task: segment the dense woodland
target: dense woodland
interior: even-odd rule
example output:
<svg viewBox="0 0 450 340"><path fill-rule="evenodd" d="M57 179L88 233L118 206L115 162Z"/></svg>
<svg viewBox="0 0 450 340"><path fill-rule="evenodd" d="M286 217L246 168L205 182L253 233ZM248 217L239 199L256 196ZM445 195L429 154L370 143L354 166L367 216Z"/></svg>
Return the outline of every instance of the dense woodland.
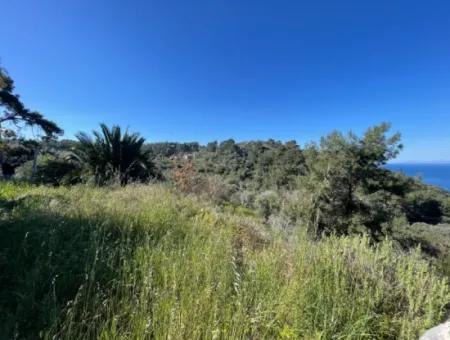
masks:
<svg viewBox="0 0 450 340"><path fill-rule="evenodd" d="M56 296L70 296L71 302L81 286L67 286L67 292L54 291L56 301L45 301L51 311L42 312L43 305L30 312L24 311L32 299L50 299L44 287L36 296L27 296L26 281L38 273L13 274L12 264L29 268L26 257L10 262L8 257L21 251L17 248L24 242L20 233L37 235L36 243L43 237L40 233L51 227L45 221L64 221L77 226L93 224L97 215L113 208L101 202L104 210L97 212L71 206L72 195L92 203L95 195L104 195L117 204L116 219L135 208L114 195L122 190L131 202L136 196L158 207L156 190L170 202L169 210L160 210L162 215L175 213L178 199L191 215L202 214L202 203L217 212L205 219L217 219L216 223L243 225L257 224L258 233L252 252L246 255L241 250L233 255L234 270L251 275L244 256L258 264L269 253L255 253L259 243L266 244L270 235L276 234L288 243L300 232L304 237L302 245L315 249L317 266L322 265L321 253L348 246L359 256L369 256L370 251L390 241L386 256L393 261L397 251L408 252L421 250L426 262L436 268L436 278L450 276L450 194L445 190L423 184L421 180L387 170L384 165L398 155L402 149L400 134L390 132L390 125L385 123L370 128L362 135L335 131L315 142L302 146L295 141L282 142L277 140L237 142L232 139L205 144L172 142L148 143L138 133L125 131L118 126L101 125L92 132L80 132L74 140L62 139L63 130L40 113L28 110L14 90L14 82L3 68L0 74L0 158L2 184L0 196L1 227L0 236L6 250L0 250L0 287L24 295L23 299L0 294L2 330L8 334L16 331L19 337L35 337L39 329L50 329L48 336L58 334L63 337L121 338L126 330L111 324L106 309L99 314L104 326L79 324L82 314L75 314L65 321L50 315L64 310L65 299ZM297 324L280 310L272 326L264 330L262 324L270 324L269 315L252 325L242 316L247 329L238 331L222 319L216 320L217 328L193 330L174 329L172 336L184 338L199 337L207 331L222 338L230 337L241 338L256 334L256 338L289 337L320 338L320 329L311 316L310 325ZM414 335L431 324L419 323L425 312L421 312L403 324L392 325L392 338ZM113 261L103 269L95 267L102 279L97 284L104 284L114 291L120 288L107 286L108 278L118 274L110 266L116 259L104 258L100 261ZM92 230L80 229L80 243L89 258L93 253L87 240L93 237ZM332 332L350 335L344 326L348 320L341 320L342 324L334 324L323 330L323 338L330 338ZM40 209L50 202L68 211L47 217ZM387 320L373 319L358 331L360 335L381 326ZM264 262L271 275L280 269L284 260L277 258L278 264ZM75 276L83 276L84 266L69 258ZM41 138L27 139L24 130L31 127L41 132ZM434 317L425 316L436 323L443 312L447 301L435 310ZM164 326L158 325L148 337L159 338L164 335ZM29 196L62 197L56 200L35 202ZM32 216L41 230L28 229L27 216ZM98 306L94 304L75 313L86 313L88 319ZM379 311L375 305L369 313L380 313L384 318L399 311ZM199 233L210 243L215 232L208 229ZM121 238L113 231L104 240L112 244ZM219 234L227 242L244 244L233 236ZM262 282L282 285L283 279L258 279ZM59 257L53 267L69 270ZM89 213L88 224L80 220L81 210ZM255 298L274 299L257 296L265 289L269 292L277 287L261 287ZM303 303L319 303L312 295L304 298ZM223 222L237 216L247 222ZM246 310L239 310L243 315L252 314L253 304ZM140 290L141 298L157 299ZM296 291L295 281L291 285L285 294ZM328 322L325 306L322 314L324 325ZM85 293L93 299L101 297L90 291ZM305 316L315 314L304 310L295 310ZM278 240L266 249L281 247ZM54 268L46 263L43 268L50 273ZM227 272L225 261L217 270ZM215 308L236 308L218 303ZM16 320L13 315L20 315L29 321ZM136 224L144 223L141 216L138 212ZM357 240L341 246L340 240ZM43 319L33 320L39 312L44 314ZM128 242L139 242L127 233ZM419 328L407 332L416 321ZM171 242L184 242L172 235ZM231 295L241 298L241 289ZM387 333L380 333L380 338L391 338ZM137 303L134 308L138 311L145 307ZM322 292L331 299L332 291ZM174 219L173 223L178 226L183 221ZM34 244L27 251L38 251ZM135 271L136 281L143 278ZM137 256L135 252L119 256ZM223 291L223 300L231 293ZM386 304L395 296L386 296ZM119 317L129 321L127 313ZM64 242L61 234L54 239ZM318 289L328 289L316 282ZM143 185L159 189L142 189ZM376 286L378 294L385 288ZM189 197L197 203L186 203ZM55 249L62 249L59 244L54 244ZM374 267L378 266L375 252ZM224 246L222 252L232 251ZM161 224L168 228L167 220ZM299 271L309 271L306 266ZM202 272L207 277L212 273ZM143 198L147 194L153 198Z"/></svg>

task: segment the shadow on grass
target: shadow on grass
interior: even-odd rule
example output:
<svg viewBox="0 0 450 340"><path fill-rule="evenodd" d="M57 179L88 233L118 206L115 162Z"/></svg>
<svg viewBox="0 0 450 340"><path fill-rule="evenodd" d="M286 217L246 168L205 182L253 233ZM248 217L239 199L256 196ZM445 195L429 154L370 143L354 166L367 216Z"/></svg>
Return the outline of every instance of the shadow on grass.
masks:
<svg viewBox="0 0 450 340"><path fill-rule="evenodd" d="M134 247L119 247L125 241L129 245L142 238L138 231L125 231L118 226L106 223L102 220L93 218L70 218L40 207L22 206L8 202L0 202L3 207L3 215L0 220L0 339L25 338L30 339L39 338L39 333L54 324L83 285L95 283L102 287L108 287L120 270L121 259L131 256Z"/></svg>

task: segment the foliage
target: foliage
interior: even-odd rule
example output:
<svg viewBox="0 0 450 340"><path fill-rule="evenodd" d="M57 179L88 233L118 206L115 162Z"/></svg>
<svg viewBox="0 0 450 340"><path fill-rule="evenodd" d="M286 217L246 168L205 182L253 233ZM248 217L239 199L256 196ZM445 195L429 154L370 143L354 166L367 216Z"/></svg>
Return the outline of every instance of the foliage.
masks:
<svg viewBox="0 0 450 340"><path fill-rule="evenodd" d="M280 206L280 200L279 195L274 191L268 190L263 192L256 196L255 201L255 207L265 219L268 219L270 215L275 213L279 210Z"/></svg>
<svg viewBox="0 0 450 340"><path fill-rule="evenodd" d="M9 179L14 175L16 168L17 168L24 163L32 159L35 153L35 151L39 146L39 142L32 140L27 140L22 138L18 138L14 135L13 137L8 138L4 138L0 143L0 150L2 161L0 161L1 165L3 178Z"/></svg>
<svg viewBox="0 0 450 340"><path fill-rule="evenodd" d="M273 140L269 140L265 142L259 141L243 143L237 143L231 139L219 143L211 143L195 157L194 164L199 171L205 173L209 173L221 175L234 184L254 190L273 189L288 187L294 182L296 177L304 173L304 160L302 152L297 144L293 141L285 143L277 142Z"/></svg>
<svg viewBox="0 0 450 340"><path fill-rule="evenodd" d="M33 174L33 161L29 161L20 166L16 171L15 178L22 180L30 180L34 183L53 185L57 186L60 185L69 185L79 183L81 180L82 174L82 170L77 162L70 160L70 155L58 154L60 155L55 156L48 154L37 156L35 172Z"/></svg>
<svg viewBox="0 0 450 340"><path fill-rule="evenodd" d="M173 169L172 179L176 187L180 190L187 193L190 192L195 192L195 187L199 181L197 172L195 170L192 165L193 164L189 162L184 164L179 168Z"/></svg>
<svg viewBox="0 0 450 340"><path fill-rule="evenodd" d="M280 218L287 221L290 226L303 225L315 236L329 233L348 234L369 232L375 240L391 232L395 219L406 217L410 223L420 222L435 223L450 221L450 196L445 192L422 184L417 180L385 169L383 165L400 151L399 134L388 136L388 123L370 128L361 138L352 133L345 135L335 132L323 138L319 145L311 144L302 150L294 141L283 143L272 140L237 143L231 139L202 146L197 143L160 143L142 144L142 138L135 136L135 141L109 142L110 138L122 138L110 131L96 135L93 139L85 134L80 134L82 141L61 141L49 140L25 148L27 141L20 142L16 154L10 152L9 162L15 167L36 157L34 153L37 147L42 156L37 157L38 161L48 154L48 165L37 164L34 180L41 183L59 183L70 184L81 179L103 185L115 182L125 184L130 180L143 180L153 177L173 182L180 190L211 198L216 203L238 204L258 210L266 220L282 210ZM274 191L280 198L279 207L273 211L264 210L256 198L266 191ZM123 142L137 143L128 150L123 149ZM76 159L60 156L70 154L78 150ZM191 173L182 175L187 162ZM22 167L30 170L31 162Z"/></svg>
<svg viewBox="0 0 450 340"><path fill-rule="evenodd" d="M145 140L136 133L129 134L127 130L123 135L119 126L113 126L110 130L105 124L101 124L101 132L93 131L94 139L85 133L81 132L77 134L79 143L77 151L77 159L88 168L94 177L95 183L99 185L104 185L112 181L116 180L122 185L126 185L130 180L145 179L152 175L152 169L153 165L148 156L148 152L141 150Z"/></svg>
<svg viewBox="0 0 450 340"><path fill-rule="evenodd" d="M448 195L447 195L438 189L431 187L420 185L418 185L416 189L406 195L406 208L408 220L412 223L419 222L423 222L431 224L436 224L442 222L443 218L445 217L448 199Z"/></svg>
<svg viewBox="0 0 450 340"><path fill-rule="evenodd" d="M54 339L228 338L379 339L412 339L441 319L450 301L450 287L440 274L450 275L450 206L450 193L383 168L402 148L399 134L388 135L389 125L384 123L368 129L363 136L334 132L303 149L294 141L253 141L237 143L233 139L201 145L197 143L145 143L139 134L104 125L91 136L82 132L77 135L78 141L55 140L64 131L38 112L29 110L14 91L14 83L5 70L0 68L0 175L9 180L15 172L14 181L0 183L0 336L7 338ZM38 127L47 135L41 140L26 140L17 133L25 126ZM116 182L122 186L154 177L162 180L163 173L172 186L132 184L126 188L105 187ZM72 185L91 180L103 188ZM61 187L33 187L32 183Z"/></svg>
<svg viewBox="0 0 450 340"><path fill-rule="evenodd" d="M154 155L166 157L169 157L184 153L192 153L200 151L200 146L198 142L185 143L165 142L159 143L150 143L144 145L144 149L150 151Z"/></svg>
<svg viewBox="0 0 450 340"><path fill-rule="evenodd" d="M411 225L404 223L393 230L392 237L396 239L399 244L405 249L409 249L413 247L420 247L423 253L430 255L431 260L435 262L440 271L447 276L450 277L450 224L440 224L432 225L424 223L413 223Z"/></svg>
<svg viewBox="0 0 450 340"><path fill-rule="evenodd" d="M24 197L22 187L18 187L14 198L12 184L1 184L0 193L8 191L8 199L15 199L16 205L4 211L0 233L0 333L9 338L85 339L200 338L248 338L267 339L280 338L327 339L332 338L411 339L439 321L450 298L448 286L422 258L417 250L407 254L399 253L389 240L371 247L368 237L331 237L315 242L300 234L288 242L274 234L266 234L253 218L219 213L211 208L159 185L145 186L130 186L120 189L79 187L53 189L46 187L28 188Z"/></svg>
<svg viewBox="0 0 450 340"><path fill-rule="evenodd" d="M206 175L198 173L194 168L191 162L185 162L185 163L174 169L172 173L172 180L176 188L183 192L196 194L205 198L216 204L222 203L230 200L235 188L224 180L223 178L217 175Z"/></svg>
<svg viewBox="0 0 450 340"><path fill-rule="evenodd" d="M358 138L355 134L351 133L345 136L338 132L332 133L326 137L322 138L319 146L311 145L306 152L307 165L308 171L302 183L303 187L309 192L311 204L309 214L309 228L312 233L319 236L323 233L336 232L340 234L349 234L354 226L362 226L374 236L381 235L383 223L389 222L395 215L398 208L393 197L395 193L391 188L390 183L393 179L390 172L380 167L397 155L401 148L399 141L400 137L397 133L389 137L385 136L390 126L386 124L382 124L368 129L362 138ZM386 201L392 202L392 205L385 205Z"/></svg>
<svg viewBox="0 0 450 340"><path fill-rule="evenodd" d="M26 108L18 95L14 93L14 82L5 69L0 67L0 108L4 108L0 115L0 178L8 179L14 174L15 168L36 154L36 141L27 141L18 137L16 132L24 126L32 127L36 127L44 131L47 138L63 134L63 130L55 123L47 119L40 113Z"/></svg>
<svg viewBox="0 0 450 340"><path fill-rule="evenodd" d="M294 141L283 143L272 140L237 143L231 139L220 142L212 142L204 147L188 148L183 152L184 144L164 143L158 146L171 146L170 158L158 152L158 147L153 149L160 165L165 171L172 169L170 179L175 173L182 175L184 163L189 159L191 175L183 177L190 180L190 189L181 189L185 191L200 194L205 191L203 174L213 174L222 177L224 181L235 186L230 202L258 210L267 221L271 215L277 215L280 208L282 216L273 216L271 220L286 221L286 225L294 226L300 224L307 227L312 235L319 236L324 233L351 234L369 232L374 239L380 239L394 228L397 219L406 217L410 223L416 222L437 223L450 218L450 200L448 194L439 192L421 184L415 179L384 169L384 164L396 156L402 148L399 134L388 135L389 125L384 123L368 129L362 138L352 133L345 135L335 131L322 139L319 145L311 144L302 150ZM256 201L257 197L263 198L265 191L274 191L280 200L273 211L263 208L263 200Z"/></svg>
<svg viewBox="0 0 450 340"><path fill-rule="evenodd" d="M63 130L55 123L46 119L43 115L38 112L27 109L20 99L18 95L13 93L15 88L14 86L14 82L5 69L0 68L0 107L4 107L4 111L0 118L0 127L6 123L16 124L23 123L29 126L36 126L42 129L47 135L62 134Z"/></svg>

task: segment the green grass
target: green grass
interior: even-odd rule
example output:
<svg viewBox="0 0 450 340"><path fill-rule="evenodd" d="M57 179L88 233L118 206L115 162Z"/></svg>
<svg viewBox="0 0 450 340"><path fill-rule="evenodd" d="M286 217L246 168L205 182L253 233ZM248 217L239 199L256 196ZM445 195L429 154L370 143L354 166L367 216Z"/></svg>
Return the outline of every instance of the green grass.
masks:
<svg viewBox="0 0 450 340"><path fill-rule="evenodd" d="M389 240L372 247L366 237L328 238L317 242L309 240L299 231L294 238L262 229L252 214L237 214L217 210L193 198L179 194L164 186L132 186L125 188L93 188L85 187L61 188L29 187L0 184L0 198L5 202L21 196L14 206L5 205L0 218L0 333L4 338L111 339L274 339L415 339L418 334L441 320L450 297L448 285L422 257L419 251L401 254Z"/></svg>
<svg viewBox="0 0 450 340"><path fill-rule="evenodd" d="M0 184L0 205L2 201L9 200L16 198L22 194L24 194L30 191L31 187L29 184L9 181L7 182L1 181Z"/></svg>

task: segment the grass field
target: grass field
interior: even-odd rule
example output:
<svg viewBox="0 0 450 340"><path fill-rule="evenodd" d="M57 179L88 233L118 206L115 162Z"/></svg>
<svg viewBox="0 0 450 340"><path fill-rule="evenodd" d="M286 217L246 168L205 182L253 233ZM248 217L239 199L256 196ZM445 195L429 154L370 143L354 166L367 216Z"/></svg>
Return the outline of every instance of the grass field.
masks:
<svg viewBox="0 0 450 340"><path fill-rule="evenodd" d="M131 186L124 188L91 188L84 186L65 188L32 187L0 183L0 332L5 338L108 339L377 339L414 339L424 330L441 321L450 298L449 286L423 258L418 250L404 255L388 240L372 247L366 237L328 238L311 242L300 229L290 235L265 229L256 217L222 210L161 185Z"/></svg>

